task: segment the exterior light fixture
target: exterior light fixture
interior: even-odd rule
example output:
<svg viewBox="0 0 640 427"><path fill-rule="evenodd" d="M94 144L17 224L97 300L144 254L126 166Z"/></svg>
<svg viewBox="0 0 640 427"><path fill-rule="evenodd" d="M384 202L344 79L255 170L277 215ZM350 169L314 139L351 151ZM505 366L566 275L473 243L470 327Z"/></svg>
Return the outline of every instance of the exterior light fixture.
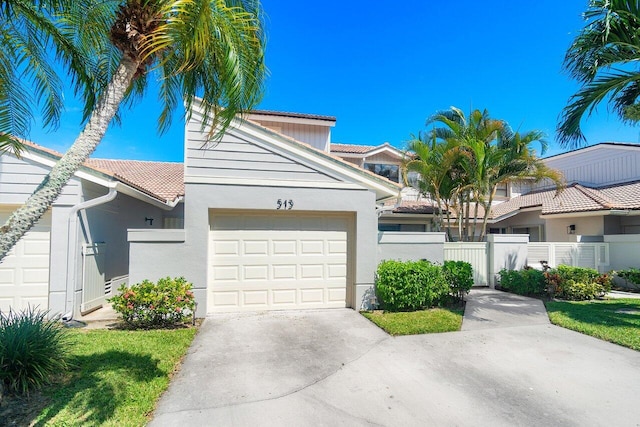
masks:
<svg viewBox="0 0 640 427"><path fill-rule="evenodd" d="M575 224L572 224L567 227L567 234L575 234L576 232L576 228Z"/></svg>

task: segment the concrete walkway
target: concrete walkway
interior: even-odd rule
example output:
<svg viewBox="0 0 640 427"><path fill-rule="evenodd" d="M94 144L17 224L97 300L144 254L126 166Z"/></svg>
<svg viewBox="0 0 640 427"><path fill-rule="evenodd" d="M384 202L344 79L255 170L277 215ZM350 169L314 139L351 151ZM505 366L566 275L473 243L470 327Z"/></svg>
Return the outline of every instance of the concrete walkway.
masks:
<svg viewBox="0 0 640 427"><path fill-rule="evenodd" d="M463 331L472 330L500 328L517 326L546 325L550 324L545 307L541 300L525 297L488 288L475 288L467 296L462 328Z"/></svg>
<svg viewBox="0 0 640 427"><path fill-rule="evenodd" d="M151 426L247 426L372 426L428 425L447 426L590 426L595 425L640 426L640 406L636 403L640 390L640 353L549 324L539 301L487 289L474 289L470 295L462 332L397 337L390 337L353 310L320 310L218 315L208 317L203 324L179 372L158 404Z"/></svg>

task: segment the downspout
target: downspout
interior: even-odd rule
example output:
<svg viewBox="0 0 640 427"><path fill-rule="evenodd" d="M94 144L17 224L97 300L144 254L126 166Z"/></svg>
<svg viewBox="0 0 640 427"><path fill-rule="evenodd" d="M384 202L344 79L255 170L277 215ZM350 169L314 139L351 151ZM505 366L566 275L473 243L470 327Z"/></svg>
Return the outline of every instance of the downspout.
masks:
<svg viewBox="0 0 640 427"><path fill-rule="evenodd" d="M66 280L66 289L65 312L61 320L68 321L73 320L74 304L74 299L76 280L75 268L77 267L78 254L77 241L77 226L78 214L81 210L85 210L91 208L107 203L115 199L118 193L117 188L114 186L109 188L109 192L105 195L81 203L74 206L69 213L68 226L68 238L67 257ZM73 256L69 254L72 245L74 247Z"/></svg>

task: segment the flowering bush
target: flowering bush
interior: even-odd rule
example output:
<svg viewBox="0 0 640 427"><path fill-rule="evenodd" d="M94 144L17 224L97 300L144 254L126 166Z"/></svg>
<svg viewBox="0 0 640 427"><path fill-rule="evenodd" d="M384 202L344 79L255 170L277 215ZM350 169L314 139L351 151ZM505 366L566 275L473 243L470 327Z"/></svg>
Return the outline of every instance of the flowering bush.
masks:
<svg viewBox="0 0 640 427"><path fill-rule="evenodd" d="M191 289L191 284L181 277L173 279L168 277L158 280L157 284L147 280L129 287L123 285L118 289L119 294L109 299L115 311L121 314L125 322L133 327L144 328L168 326L182 323L189 317L194 315L195 307L194 295Z"/></svg>

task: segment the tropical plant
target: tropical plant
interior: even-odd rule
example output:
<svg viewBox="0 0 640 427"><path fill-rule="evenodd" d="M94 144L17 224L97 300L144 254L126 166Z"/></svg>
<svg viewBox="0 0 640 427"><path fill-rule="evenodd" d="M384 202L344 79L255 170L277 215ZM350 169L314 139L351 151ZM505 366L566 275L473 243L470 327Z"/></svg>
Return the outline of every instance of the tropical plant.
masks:
<svg viewBox="0 0 640 427"><path fill-rule="evenodd" d="M96 75L88 71L91 67L90 56L84 56L82 50L73 43L72 32L58 21L54 15L61 11L65 2L61 0L8 0L0 2L0 42L3 47L0 51L0 152L9 151L19 155L25 148L21 138L26 138L34 118L33 105L39 105L44 127L57 128L63 105L61 80L55 71L50 50L54 50L55 56L69 71L77 93L85 93L86 109L91 107L94 79Z"/></svg>
<svg viewBox="0 0 640 427"><path fill-rule="evenodd" d="M640 0L590 0L586 11L583 15L586 22L584 27L576 37L566 53L564 61L564 67L570 75L583 85L570 99L561 114L557 131L560 144L564 146L574 147L586 141L579 125L584 116L589 116L598 104L606 100L612 109L623 121L636 122L640 119L640 104L638 100L640 93L640 74L636 64L640 57Z"/></svg>
<svg viewBox="0 0 640 427"><path fill-rule="evenodd" d="M174 279L168 277L160 279L156 284L147 280L129 287L125 284L118 289L119 294L109 299L115 311L121 314L125 322L129 325L136 328L146 328L176 325L183 322L186 318L194 315L195 309L195 298L191 289L192 285L181 277Z"/></svg>
<svg viewBox="0 0 640 427"><path fill-rule="evenodd" d="M100 88L97 100L80 135L22 207L15 211L0 230L0 260L46 211L58 196L67 182L95 149L118 112L122 101L133 101L144 94L151 80L158 80L160 100L163 106L158 122L161 133L170 126L172 112L184 102L187 120L195 107L199 108L203 115L202 130L208 129L209 139L219 138L235 117L256 105L260 97L265 71L263 57L264 43L261 7L258 0L140 0L112 1L76 0L67 4L58 17L61 27L74 30L74 41L86 51L93 52L98 59L95 66L109 78L109 82Z"/></svg>
<svg viewBox="0 0 640 427"><path fill-rule="evenodd" d="M0 312L0 380L9 392L28 394L30 390L39 388L43 385L51 382L54 376L62 372L67 368L68 346L66 332L60 323L46 318L47 313L31 307L21 312L10 311L6 313Z"/></svg>
<svg viewBox="0 0 640 427"><path fill-rule="evenodd" d="M450 215L452 210L457 211L457 239L463 241L483 239L491 209L498 186L511 181L524 179L536 182L548 178L561 190L563 183L560 173L547 167L529 146L539 140L543 153L546 147L542 132L534 131L522 133L514 132L505 121L490 118L488 111L473 110L468 117L458 108L451 107L452 109L438 112L427 120L427 125L438 124L429 132L420 134L409 142L407 155L403 167L406 176L408 171L418 172L419 178L416 184L418 191L435 202L438 207L438 222L443 224L445 215L450 239L452 222ZM484 211L482 225L478 234L479 207Z"/></svg>

